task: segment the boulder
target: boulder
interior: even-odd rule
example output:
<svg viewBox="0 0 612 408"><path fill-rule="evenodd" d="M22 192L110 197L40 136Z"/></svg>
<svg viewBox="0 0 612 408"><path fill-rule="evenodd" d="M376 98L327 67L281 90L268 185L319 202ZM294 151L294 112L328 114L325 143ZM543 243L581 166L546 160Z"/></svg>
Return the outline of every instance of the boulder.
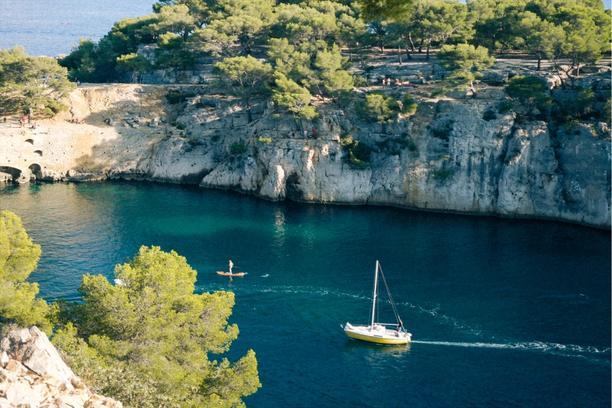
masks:
<svg viewBox="0 0 612 408"><path fill-rule="evenodd" d="M28 407L97 407L118 408L123 407L121 403L112 399L95 394L72 371L62 359L58 351L51 343L45 334L34 326L30 328L12 328L0 341L0 408L21 406Z"/></svg>

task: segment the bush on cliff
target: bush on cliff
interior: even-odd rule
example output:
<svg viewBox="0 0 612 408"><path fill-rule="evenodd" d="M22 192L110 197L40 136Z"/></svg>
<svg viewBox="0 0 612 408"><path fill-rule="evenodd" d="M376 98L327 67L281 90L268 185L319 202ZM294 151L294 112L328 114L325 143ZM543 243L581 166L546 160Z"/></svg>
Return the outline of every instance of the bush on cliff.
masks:
<svg viewBox="0 0 612 408"><path fill-rule="evenodd" d="M506 92L512 99L520 104L517 108L521 107L527 109L527 115L532 115L538 111L542 114L549 111L552 103L552 101L547 83L542 78L534 76L518 76L511 79L505 89Z"/></svg>
<svg viewBox="0 0 612 408"><path fill-rule="evenodd" d="M234 296L232 292L194 293L197 272L189 266L185 258L173 251L165 252L158 247L142 247L132 260L115 268L115 285L102 276L85 275L80 289L82 303L63 303L59 315L57 305L50 305L37 297L38 285L24 282L37 265L41 247L31 242L17 215L3 210L0 217L0 323L15 323L23 326L39 325L50 334L55 318L59 321L52 339L74 371L96 390L121 401L128 407L186 407L205 406L228 407L244 406L242 398L255 392L260 386L255 354L251 349L239 361L231 362L227 358L209 359L210 355L226 353L238 335L238 326L228 323L234 303Z"/></svg>
<svg viewBox="0 0 612 408"><path fill-rule="evenodd" d="M385 123L391 121L397 117L400 111L400 105L395 98L378 93L373 93L366 95L365 99L362 104L358 106L358 108L364 117L371 122Z"/></svg>
<svg viewBox="0 0 612 408"><path fill-rule="evenodd" d="M30 114L36 116L50 117L67 108L63 100L74 87L72 83L68 81L66 69L60 66L55 59L47 57L32 57L27 55L23 48L17 47L9 50L0 50L0 115L21 114Z"/></svg>

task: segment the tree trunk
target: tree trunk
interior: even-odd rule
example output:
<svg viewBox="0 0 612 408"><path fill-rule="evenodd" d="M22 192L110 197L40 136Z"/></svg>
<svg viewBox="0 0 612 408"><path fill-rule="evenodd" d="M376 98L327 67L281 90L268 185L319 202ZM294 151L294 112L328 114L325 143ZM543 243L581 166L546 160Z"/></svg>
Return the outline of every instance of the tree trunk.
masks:
<svg viewBox="0 0 612 408"><path fill-rule="evenodd" d="M414 54L415 50L415 47L412 37L411 33L409 33L408 38L411 49L411 50Z"/></svg>
<svg viewBox="0 0 612 408"><path fill-rule="evenodd" d="M539 54L538 56L537 65L537 71L540 71L541 69L541 64L542 58Z"/></svg>
<svg viewBox="0 0 612 408"><path fill-rule="evenodd" d="M398 60L400 67L402 64L402 55L400 46L398 46L397 49Z"/></svg>
<svg viewBox="0 0 612 408"><path fill-rule="evenodd" d="M247 98L245 102L246 102L247 112L247 117L248 123L251 123L253 119L252 118L252 107L250 102L250 98Z"/></svg>
<svg viewBox="0 0 612 408"><path fill-rule="evenodd" d="M426 49L426 60L429 60L430 58L430 43L428 43Z"/></svg>
<svg viewBox="0 0 612 408"><path fill-rule="evenodd" d="M472 79L469 84L470 89L472 93L472 97L476 97L476 89L474 85L474 81Z"/></svg>

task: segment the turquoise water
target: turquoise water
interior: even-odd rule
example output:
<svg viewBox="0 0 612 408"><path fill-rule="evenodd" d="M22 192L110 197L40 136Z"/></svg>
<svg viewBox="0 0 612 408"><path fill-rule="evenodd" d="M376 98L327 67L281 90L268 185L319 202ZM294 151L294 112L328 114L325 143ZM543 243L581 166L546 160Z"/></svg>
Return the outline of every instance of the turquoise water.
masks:
<svg viewBox="0 0 612 408"><path fill-rule="evenodd" d="M610 406L610 233L565 224L423 213L380 208L317 206L265 202L251 197L187 187L152 184L48 184L7 188L0 192L0 207L12 209L22 216L33 238L43 246L39 271L32 275L46 298L75 298L82 273L100 273L110 276L114 264L127 260L142 243L179 251L198 271L199 290L233 290L238 301L231 320L240 326L240 336L229 354L235 358L251 346L257 352L263 389L246 401L252 406L276 407L351 406L363 407L550 406ZM416 340L409 348L374 346L346 339L339 326L346 321L363 322L367 321L374 262L379 257L404 321ZM225 267L229 256L249 276L231 283L213 273Z"/></svg>

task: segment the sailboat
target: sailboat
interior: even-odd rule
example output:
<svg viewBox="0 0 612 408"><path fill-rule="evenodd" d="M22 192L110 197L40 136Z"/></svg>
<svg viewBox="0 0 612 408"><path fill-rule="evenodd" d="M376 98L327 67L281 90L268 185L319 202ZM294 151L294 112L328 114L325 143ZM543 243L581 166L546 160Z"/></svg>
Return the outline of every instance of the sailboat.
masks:
<svg viewBox="0 0 612 408"><path fill-rule="evenodd" d="M354 325L348 322L343 326L344 331L348 337L355 339L373 343L398 345L399 344L406 344L411 341L411 334L404 329L402 320L399 315L380 265L380 263L377 259L375 269L371 317L369 325ZM378 281L379 273L382 278L386 291L396 319L398 323L384 323L376 322L376 312L378 296Z"/></svg>

